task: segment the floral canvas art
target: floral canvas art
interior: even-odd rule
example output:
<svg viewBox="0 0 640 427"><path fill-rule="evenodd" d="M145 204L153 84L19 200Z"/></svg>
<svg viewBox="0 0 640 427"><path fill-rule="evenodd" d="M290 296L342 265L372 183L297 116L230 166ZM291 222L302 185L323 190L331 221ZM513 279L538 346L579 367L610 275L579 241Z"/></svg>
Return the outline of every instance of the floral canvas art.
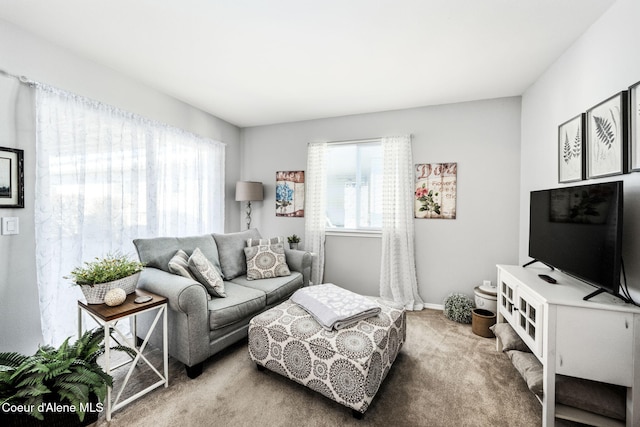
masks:
<svg viewBox="0 0 640 427"><path fill-rule="evenodd" d="M416 164L415 169L416 179L414 201L415 218L433 218L456 219L457 163L433 163L429 164Z"/></svg>
<svg viewBox="0 0 640 427"><path fill-rule="evenodd" d="M293 217L304 217L304 171L280 171L276 173L276 216Z"/></svg>

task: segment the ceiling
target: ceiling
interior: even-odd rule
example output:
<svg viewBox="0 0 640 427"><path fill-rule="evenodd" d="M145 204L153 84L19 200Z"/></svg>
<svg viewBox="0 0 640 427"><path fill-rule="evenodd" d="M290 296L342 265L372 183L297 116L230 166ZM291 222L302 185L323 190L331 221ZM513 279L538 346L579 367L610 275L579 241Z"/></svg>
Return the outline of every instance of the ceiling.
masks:
<svg viewBox="0 0 640 427"><path fill-rule="evenodd" d="M521 95L551 64L613 4L612 0L129 0L0 0L0 18L38 35L77 54L111 68L236 125L243 127L501 97Z"/></svg>

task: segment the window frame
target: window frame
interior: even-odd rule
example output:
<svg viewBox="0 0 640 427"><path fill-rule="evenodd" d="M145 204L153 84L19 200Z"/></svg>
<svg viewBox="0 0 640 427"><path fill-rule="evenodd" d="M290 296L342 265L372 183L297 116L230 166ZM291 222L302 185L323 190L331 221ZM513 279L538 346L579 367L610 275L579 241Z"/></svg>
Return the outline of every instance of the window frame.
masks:
<svg viewBox="0 0 640 427"><path fill-rule="evenodd" d="M333 227L325 226L325 234L330 236L355 237L376 238L381 236L382 232L382 224L378 227L365 227L361 228ZM374 144L379 146L380 154L382 154L382 138L372 138L368 139L330 142L327 143L327 152L333 147L349 145L358 146L369 144ZM360 163L358 158L356 161L354 172L357 178L359 175ZM328 203L327 193L326 191L324 196ZM360 215L360 210L358 207L357 215ZM327 173L327 185L328 183L329 177Z"/></svg>

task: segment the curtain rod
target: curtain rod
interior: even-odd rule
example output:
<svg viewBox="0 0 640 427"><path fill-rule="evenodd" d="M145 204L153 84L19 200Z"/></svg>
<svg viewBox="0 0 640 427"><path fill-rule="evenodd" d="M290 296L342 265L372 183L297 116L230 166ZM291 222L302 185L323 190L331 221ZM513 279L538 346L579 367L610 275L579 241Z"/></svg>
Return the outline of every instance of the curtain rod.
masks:
<svg viewBox="0 0 640 427"><path fill-rule="evenodd" d="M364 138L348 140L328 141L326 141L326 144L337 145L344 144L363 143L368 142L381 141L383 137L373 137L369 138ZM314 142L309 142L308 145L313 143ZM408 137L412 137L411 133Z"/></svg>
<svg viewBox="0 0 640 427"><path fill-rule="evenodd" d="M373 138L365 138L349 140L329 141L323 141L327 144L336 145L344 144L361 143L368 142L379 141L383 138L381 137L377 137ZM314 143L315 142L311 142L307 144L309 145Z"/></svg>
<svg viewBox="0 0 640 427"><path fill-rule="evenodd" d="M0 75L18 80L20 83L29 84L31 85L36 83L27 77L23 75L16 75L8 72L2 69L0 69Z"/></svg>

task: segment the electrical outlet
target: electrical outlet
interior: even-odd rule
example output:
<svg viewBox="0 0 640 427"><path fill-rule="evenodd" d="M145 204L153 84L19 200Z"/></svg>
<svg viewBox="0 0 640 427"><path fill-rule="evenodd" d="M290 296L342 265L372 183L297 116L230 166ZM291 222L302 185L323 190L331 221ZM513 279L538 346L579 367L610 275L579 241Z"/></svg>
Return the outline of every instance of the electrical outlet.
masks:
<svg viewBox="0 0 640 427"><path fill-rule="evenodd" d="M492 283L491 280L483 280L483 286L488 287L492 287Z"/></svg>

